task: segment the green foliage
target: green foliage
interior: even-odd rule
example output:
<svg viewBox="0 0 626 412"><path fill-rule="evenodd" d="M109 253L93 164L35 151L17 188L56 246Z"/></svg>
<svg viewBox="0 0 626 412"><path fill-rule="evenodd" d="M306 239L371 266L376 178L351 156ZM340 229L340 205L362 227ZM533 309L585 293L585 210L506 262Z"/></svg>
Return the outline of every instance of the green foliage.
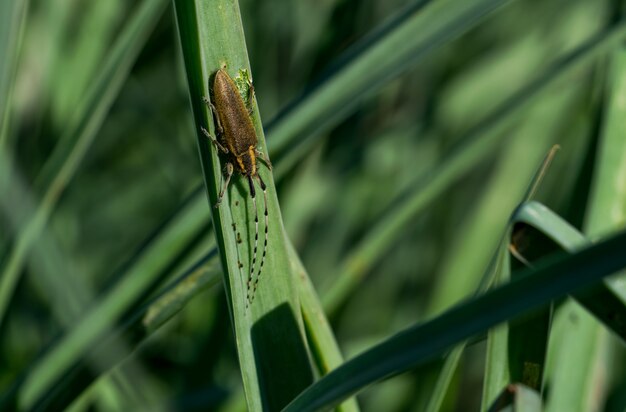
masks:
<svg viewBox="0 0 626 412"><path fill-rule="evenodd" d="M626 48L626 25L619 2L501 0L329 1L324 2L159 0L90 2L83 0L5 0L0 9L0 410L283 410L313 410L335 406L341 411L540 410L624 410L623 340L626 335L626 293L622 276L606 277L625 267L626 187ZM254 217L247 182L236 174L222 205L214 209L225 163L199 129L205 127L215 134L213 118L202 97L209 97L213 73L225 64L250 106L261 150L272 158L273 172L261 165L260 173L268 188L268 254L254 303L246 305L247 269L253 253ZM550 166L533 179L541 159L554 143L562 147ZM247 75L253 79L256 97L249 101ZM259 190L260 230L263 235L263 197Z"/></svg>

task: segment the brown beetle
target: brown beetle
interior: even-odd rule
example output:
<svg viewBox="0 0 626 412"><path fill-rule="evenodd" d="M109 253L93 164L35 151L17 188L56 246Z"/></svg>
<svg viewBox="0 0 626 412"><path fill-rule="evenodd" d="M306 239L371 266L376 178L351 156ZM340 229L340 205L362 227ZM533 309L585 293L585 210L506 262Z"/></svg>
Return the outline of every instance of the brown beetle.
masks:
<svg viewBox="0 0 626 412"><path fill-rule="evenodd" d="M271 164L269 160L257 147L258 141L255 129L249 112L233 80L223 68L216 72L213 84L213 105L208 99L204 100L210 108L214 116L218 138L211 136L205 128L201 128L203 132L227 159L224 169L226 177L219 194L215 207L219 206L230 182L232 175L235 170L247 178L255 215L255 236L253 256L247 281L247 304L252 304L266 256L268 240L268 214L266 185L258 173L258 160L262 161L271 171ZM254 275L258 249L258 228L259 222L254 179L258 180L259 186L263 192L265 207L264 218L265 216L264 244L258 272ZM253 86L249 84L250 95L253 95Z"/></svg>

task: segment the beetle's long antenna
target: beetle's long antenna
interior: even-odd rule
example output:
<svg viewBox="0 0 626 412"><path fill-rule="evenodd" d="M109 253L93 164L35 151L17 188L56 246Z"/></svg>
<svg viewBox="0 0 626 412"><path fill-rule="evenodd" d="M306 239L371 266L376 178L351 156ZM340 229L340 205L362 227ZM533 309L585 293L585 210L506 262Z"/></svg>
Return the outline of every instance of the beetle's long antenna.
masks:
<svg viewBox="0 0 626 412"><path fill-rule="evenodd" d="M263 191L264 201L264 222L265 226L264 233L264 243L261 260L258 272L256 277L254 280L250 303L254 300L254 297L257 289L263 266L265 261L267 249L268 241L268 230L269 224L268 210L267 193L266 186L258 173L256 176L259 181L259 185ZM256 236L255 234L255 257L256 255ZM255 210L255 217L257 214ZM256 211L256 204L255 209Z"/></svg>
<svg viewBox="0 0 626 412"><path fill-rule="evenodd" d="M251 303L253 299L253 295L251 295L251 284L253 279L254 271L256 263L258 246L258 223L259 225L258 211L256 201L256 194L252 177L248 175L248 178L250 190L250 194L252 199L254 211L255 234L254 241L254 247L252 256L252 260L250 266L250 270L247 281L247 298L246 307ZM256 290L256 287L253 289ZM255 280L255 284L257 283Z"/></svg>

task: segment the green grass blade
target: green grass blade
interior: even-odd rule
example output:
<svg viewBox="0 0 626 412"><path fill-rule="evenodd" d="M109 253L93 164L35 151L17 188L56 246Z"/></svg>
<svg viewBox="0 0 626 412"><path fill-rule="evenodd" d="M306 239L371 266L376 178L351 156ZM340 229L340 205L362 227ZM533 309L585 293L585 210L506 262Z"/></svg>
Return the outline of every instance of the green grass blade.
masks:
<svg viewBox="0 0 626 412"><path fill-rule="evenodd" d="M528 202L521 207L516 214L516 220L527 224L535 228L555 242L567 252L572 253L590 244L590 240L555 213L543 205L537 202ZM614 287L608 279L583 293L574 295L573 298L626 342L626 303L620 289Z"/></svg>
<svg viewBox="0 0 626 412"><path fill-rule="evenodd" d="M598 386L596 382L609 381L613 375L621 373L620 366L608 356L617 345L600 324L577 305L571 303L561 310L562 327L554 339L555 347L560 344L559 350L555 350L551 383L553 389L548 400L547 411L557 411L567 407L571 410L590 410L604 403L609 385ZM584 228L587 235L593 239L624 227L626 220L626 198L621 188L626 177L626 142L624 138L624 121L626 110L623 103L626 90L626 49L622 46L611 55L609 68L603 121L594 166L592 186ZM623 286L624 274L604 282L614 300L601 295L594 300L592 295L588 302L610 311L604 315L593 312L606 326L611 319L618 322L617 328L612 327L624 340L624 304L626 296ZM571 323L572 317L578 320Z"/></svg>
<svg viewBox="0 0 626 412"><path fill-rule="evenodd" d="M39 206L25 228L21 230L0 276L0 324L3 319L29 250L45 226L61 194L71 179L92 142L105 116L118 93L131 68L133 63L164 8L167 3L165 0L146 0L141 5L134 17L122 32L113 48L105 66L89 91L79 115L69 129L67 135L62 138L42 170L40 184L46 189Z"/></svg>
<svg viewBox="0 0 626 412"><path fill-rule="evenodd" d="M578 411L582 412L594 409L598 405L602 404L606 389L596 384L602 380L606 379L605 368L601 368L600 360L605 354L605 350L608 334L600 324L595 320L591 314L575 302L570 300L563 305L556 314L553 328L554 332L550 343L551 347L549 355L548 376L550 390L546 404L545 411L558 412L563 410ZM575 322L570 321L575 318Z"/></svg>
<svg viewBox="0 0 626 412"><path fill-rule="evenodd" d="M622 253L626 240L626 233L622 233L573 255L551 260L509 283L467 303L456 307L427 323L411 328L400 333L347 362L307 389L287 407L285 411L312 411L331 406L375 381L404 372L432 358L456 343L496 325L503 321L516 317L531 309L538 308L565 294L589 286L626 266L626 255Z"/></svg>
<svg viewBox="0 0 626 412"><path fill-rule="evenodd" d="M502 324L489 330L488 334L483 388L482 397L482 410L486 410L487 406L493 402L510 381L509 373L508 356L509 324ZM510 258L508 248L501 245L499 268L495 282L496 285L507 284L510 280Z"/></svg>
<svg viewBox="0 0 626 412"><path fill-rule="evenodd" d="M293 271L296 277L297 286L301 305L302 315L307 335L307 339L313 359L317 368L317 372L322 376L327 374L332 370L340 366L344 360L322 307L321 303L307 273L291 243L290 242L289 249L294 267ZM355 412L360 410L355 398L350 398L336 408L338 412Z"/></svg>
<svg viewBox="0 0 626 412"><path fill-rule="evenodd" d="M173 288L167 288L166 292L159 296L148 308L142 318L142 323L148 333L152 333L174 316L193 298L200 292L207 288L214 287L221 284L221 270L215 264L200 266L195 270L181 278Z"/></svg>
<svg viewBox="0 0 626 412"><path fill-rule="evenodd" d="M437 379L433 390L429 397L426 409L427 412L436 412L441 410L452 380L457 370L458 365L466 348L467 342L462 342L450 351L438 373Z"/></svg>
<svg viewBox="0 0 626 412"><path fill-rule="evenodd" d="M611 61L608 85L608 103L606 116L602 128L602 135L600 140L590 202L590 208L587 224L590 236L595 237L606 234L626 225L626 193L622 190L615 190L623 186L624 179L626 179L626 139L624 139L624 130L626 130L626 107L624 107L623 100L626 94L626 50L623 46L611 55Z"/></svg>
<svg viewBox="0 0 626 412"><path fill-rule="evenodd" d="M585 291L572 295L579 305L569 302L560 309L560 318L557 318L557 326L567 322L567 327L556 328L556 337L552 339L553 348L560 348L553 355L553 370L551 383L554 389L550 393L548 406L557 410L564 407L573 408L599 403L597 390L591 389L598 373L610 366L597 367L608 342L606 333L600 326L598 320L623 339L626 339L625 332L626 305L620 291L612 286L608 279ZM588 239L557 215L539 203L529 202L519 209L518 219L539 230L571 254L590 243ZM576 319L575 324L569 324L568 319ZM594 314L595 319L588 314Z"/></svg>
<svg viewBox="0 0 626 412"><path fill-rule="evenodd" d="M234 175L234 182L219 208L213 208L213 219L236 341L241 371L249 410L279 410L312 381L313 376L306 344L298 297L293 282L294 276L271 172L261 166L259 172L267 185L268 229L268 251L262 277L254 301L248 304L249 270L254 254L251 239L255 237L254 225L250 222L255 213L245 183L238 175ZM201 99L208 94L210 77L224 65L234 79L241 70L250 70L238 6L235 1L193 2L175 1L176 14L199 142L200 155L211 205L215 205L222 178L222 166L209 140L200 132L200 126L210 125L209 130L215 134L211 113ZM266 152L258 110L255 106L253 116L261 151Z"/></svg>
<svg viewBox="0 0 626 412"><path fill-rule="evenodd" d="M569 302L561 311L561 317L566 313L578 319L574 327L564 330L565 335L572 334L577 336L575 342L568 342L566 338L561 337L557 338L561 348L556 355L561 360L555 363L557 369L556 376L581 385L575 394L571 391L564 391L566 384L556 389L556 399L552 405L567 405L572 406L585 404L580 396L585 396L587 385L591 385L590 376L595 375L592 366L596 361L595 350L601 349L601 343L605 341L605 332L599 329L599 324L577 305ZM583 235L557 215L544 206L536 202L529 202L520 207L515 218L535 228L554 241L561 247L571 253L590 243ZM624 340L626 309L624 301L617 291L606 280L583 292L572 295L574 299L620 337ZM542 354L546 349L539 347L541 341L547 346L547 335L541 339L536 338L537 326L531 325L520 331L517 337L520 356L517 363L520 370L533 363L539 366L544 364L529 360L528 356L532 356L532 346L538 346ZM521 380L530 374L519 372L515 375L517 380ZM576 368L565 364L572 363L567 359L577 359ZM540 369L531 368L539 373L543 369L542 365ZM534 336L529 341L528 336ZM567 399L560 399L563 395Z"/></svg>
<svg viewBox="0 0 626 412"><path fill-rule="evenodd" d="M537 229L554 241L562 248L567 251L572 253L590 244L590 241L585 236L555 213L541 203L535 201L531 201L522 205L518 210L515 217L517 222L524 223Z"/></svg>

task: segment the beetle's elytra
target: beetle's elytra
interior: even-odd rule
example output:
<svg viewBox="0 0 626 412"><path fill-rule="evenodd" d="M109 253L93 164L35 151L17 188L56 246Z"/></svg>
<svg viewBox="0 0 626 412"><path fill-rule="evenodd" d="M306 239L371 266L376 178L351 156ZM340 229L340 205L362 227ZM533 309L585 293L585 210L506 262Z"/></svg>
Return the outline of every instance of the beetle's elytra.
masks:
<svg viewBox="0 0 626 412"><path fill-rule="evenodd" d="M226 177L220 191L215 207L219 206L229 185L232 174L236 171L247 178L254 209L255 234L254 247L247 283L247 304L252 304L266 256L268 240L268 215L266 186L259 174L257 160L261 160L271 171L271 165L266 156L257 149L258 141L252 118L233 80L223 67L215 73L212 92L213 104L207 98L205 101L212 111L216 125L217 139L210 135L206 129L202 127L202 132L207 136L226 159L224 170ZM258 270L255 276L255 267L258 256L258 227L259 223L254 180L257 180L260 188L263 192L265 208L264 217L265 228L264 233L264 244ZM249 91L251 97L253 89L249 83Z"/></svg>

